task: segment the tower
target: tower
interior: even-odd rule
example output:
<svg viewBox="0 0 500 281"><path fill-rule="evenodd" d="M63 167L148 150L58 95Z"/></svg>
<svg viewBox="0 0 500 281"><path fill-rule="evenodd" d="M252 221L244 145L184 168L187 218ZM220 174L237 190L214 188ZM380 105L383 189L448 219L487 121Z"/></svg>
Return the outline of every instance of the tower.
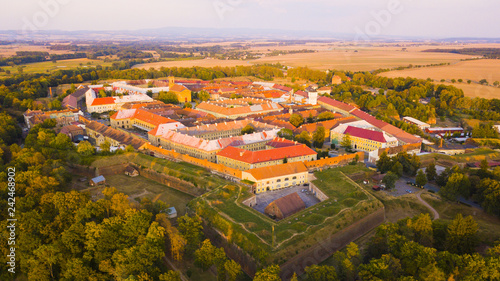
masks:
<svg viewBox="0 0 500 281"><path fill-rule="evenodd" d="M169 81L169 87L173 87L171 86L175 85L175 78L172 76L170 76L168 77Z"/></svg>

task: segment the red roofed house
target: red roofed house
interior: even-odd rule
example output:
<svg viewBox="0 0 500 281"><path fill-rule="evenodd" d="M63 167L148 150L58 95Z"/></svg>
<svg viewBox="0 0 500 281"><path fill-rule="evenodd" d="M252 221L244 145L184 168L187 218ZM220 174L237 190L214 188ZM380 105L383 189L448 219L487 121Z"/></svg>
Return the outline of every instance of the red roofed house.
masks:
<svg viewBox="0 0 500 281"><path fill-rule="evenodd" d="M332 111L339 112L345 115L347 115L351 112L356 109L356 107L349 104L338 101L337 100L326 97L322 97L318 98L318 104L327 109Z"/></svg>
<svg viewBox="0 0 500 281"><path fill-rule="evenodd" d="M399 141L393 137L388 135L384 132L372 129L368 129L351 126L347 123L339 126L331 131L332 142L341 143L345 138L349 138L351 142L351 146L353 149L370 152L370 151L377 150L381 148L397 146Z"/></svg>
<svg viewBox="0 0 500 281"><path fill-rule="evenodd" d="M243 170L247 170L262 167L272 166L287 163L309 161L317 160L317 153L313 150L303 144L295 145L291 146L283 146L278 148L256 151L252 151L230 146L225 148L217 153L217 163L236 169ZM279 145L276 141L272 141L267 144L275 145Z"/></svg>

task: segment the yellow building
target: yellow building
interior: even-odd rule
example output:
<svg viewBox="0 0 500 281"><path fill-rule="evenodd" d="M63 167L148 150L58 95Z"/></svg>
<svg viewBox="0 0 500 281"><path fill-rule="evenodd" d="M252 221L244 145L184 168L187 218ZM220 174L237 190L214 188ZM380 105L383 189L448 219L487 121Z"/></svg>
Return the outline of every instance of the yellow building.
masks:
<svg viewBox="0 0 500 281"><path fill-rule="evenodd" d="M134 127L148 132L154 129L163 124L170 124L169 127L175 129L184 128L185 126L179 122L147 111L142 109L125 109L117 112L112 116L110 118L110 123L112 128L118 128L131 129Z"/></svg>
<svg viewBox="0 0 500 281"><path fill-rule="evenodd" d="M184 103L193 101L192 100L192 92L187 88L183 85L177 84L175 82L174 77L169 77L169 92L172 92L176 94L179 102Z"/></svg>
<svg viewBox="0 0 500 281"><path fill-rule="evenodd" d="M242 179L254 182L254 193L258 194L264 192L282 189L309 182L308 181L308 168L301 162L289 163L252 169L242 172Z"/></svg>
<svg viewBox="0 0 500 281"><path fill-rule="evenodd" d="M344 139L349 138L351 144L351 148L358 150L369 152L383 148L397 146L399 141L394 137L390 136L383 132L374 130L355 127L351 126L347 126L344 131L341 125L335 129L331 130L331 139L333 143L341 144Z"/></svg>

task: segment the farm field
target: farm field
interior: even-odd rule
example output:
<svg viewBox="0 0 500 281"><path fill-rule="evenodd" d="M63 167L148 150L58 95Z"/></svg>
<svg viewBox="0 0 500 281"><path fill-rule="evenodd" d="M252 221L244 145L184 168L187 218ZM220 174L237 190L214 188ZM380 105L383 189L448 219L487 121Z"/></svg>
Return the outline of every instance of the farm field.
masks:
<svg viewBox="0 0 500 281"><path fill-rule="evenodd" d="M478 84L456 83L436 83L439 84L451 85L455 87L463 90L466 97L474 98L478 97L479 98L493 99L494 98L499 99L500 97L500 88L498 87L482 85ZM491 83L494 81L487 80Z"/></svg>
<svg viewBox="0 0 500 281"><path fill-rule="evenodd" d="M8 57L16 55L16 52L22 51L39 52L48 52L51 54L60 54L75 53L70 51L64 50L51 50L46 46L27 45L25 44L13 44L11 45L0 45L0 57Z"/></svg>
<svg viewBox="0 0 500 281"><path fill-rule="evenodd" d="M487 79L489 83L493 83L495 81L500 81L500 60L490 59L480 59L482 60L461 61L451 65L431 67L406 69L381 73L378 75L392 78L399 77L413 77L423 79L430 78L437 81L444 79L448 80L455 79L462 79L465 81L470 80L477 82L482 79Z"/></svg>
<svg viewBox="0 0 500 281"><path fill-rule="evenodd" d="M159 69L162 67L185 67L187 68L196 66L203 67L207 67L207 68L220 66L223 67L230 67L244 65L249 65L249 61L237 60L229 60L207 59L198 59L196 60L181 60L160 62L148 63L144 64L140 64L133 66L133 68L146 69L154 68Z"/></svg>
<svg viewBox="0 0 500 281"><path fill-rule="evenodd" d="M51 61L33 63L20 65L20 66L24 66L23 73L43 73L52 72L60 69L65 70L80 67L95 67L96 65L107 66L111 66L113 62L106 62L99 60L90 60L86 58L82 58L80 59L60 60L55 63ZM10 67L12 66L3 66L2 69L11 71L11 75L18 73L18 66ZM4 72L0 72L0 77L9 75Z"/></svg>

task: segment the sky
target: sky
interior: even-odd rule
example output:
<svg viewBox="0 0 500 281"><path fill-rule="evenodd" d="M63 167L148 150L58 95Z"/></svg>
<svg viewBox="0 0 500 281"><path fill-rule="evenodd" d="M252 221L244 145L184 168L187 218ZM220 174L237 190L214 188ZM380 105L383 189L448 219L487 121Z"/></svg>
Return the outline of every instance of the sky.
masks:
<svg viewBox="0 0 500 281"><path fill-rule="evenodd" d="M35 28L39 30L131 30L170 27L244 28L323 31L337 33L377 36L405 36L435 38L460 37L500 37L500 18L497 13L500 9L500 1L496 0L345 0L213 0L32 0L0 0L3 7L0 11L0 30L20 30L28 28Z"/></svg>

